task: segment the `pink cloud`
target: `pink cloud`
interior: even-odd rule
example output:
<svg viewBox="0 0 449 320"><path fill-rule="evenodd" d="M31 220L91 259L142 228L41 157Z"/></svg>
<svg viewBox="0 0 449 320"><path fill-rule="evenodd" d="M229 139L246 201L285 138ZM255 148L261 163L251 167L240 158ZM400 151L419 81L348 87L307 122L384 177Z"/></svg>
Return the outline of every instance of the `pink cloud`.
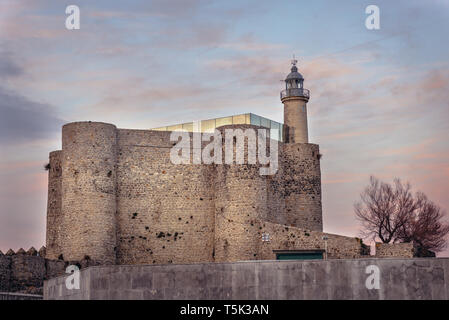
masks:
<svg viewBox="0 0 449 320"><path fill-rule="evenodd" d="M380 155L384 156L399 155L409 155L414 154L421 153L437 141L437 138L433 138L429 139L405 146L400 147L396 147L379 151Z"/></svg>
<svg viewBox="0 0 449 320"><path fill-rule="evenodd" d="M47 185L47 173L42 169L43 172L37 173L30 173L22 174L4 179L0 185L0 193L4 199L20 199L21 197L28 196L38 193L46 195Z"/></svg>
<svg viewBox="0 0 449 320"><path fill-rule="evenodd" d="M26 161L24 162L10 162L4 163L6 162L0 162L0 173L6 172L10 172L13 170L21 169L38 168L42 168L43 170L43 163L35 161Z"/></svg>
<svg viewBox="0 0 449 320"><path fill-rule="evenodd" d="M301 72L303 72L305 76L306 74L308 79L313 80L321 80L325 79L338 78L351 75L360 74L363 70L354 63L346 63L340 60L333 58L317 58L319 59L314 59L310 62L306 62L303 67L300 65Z"/></svg>
<svg viewBox="0 0 449 320"><path fill-rule="evenodd" d="M327 172L323 174L322 183L325 184L350 183L360 181L366 178L366 174L361 174L350 172Z"/></svg>

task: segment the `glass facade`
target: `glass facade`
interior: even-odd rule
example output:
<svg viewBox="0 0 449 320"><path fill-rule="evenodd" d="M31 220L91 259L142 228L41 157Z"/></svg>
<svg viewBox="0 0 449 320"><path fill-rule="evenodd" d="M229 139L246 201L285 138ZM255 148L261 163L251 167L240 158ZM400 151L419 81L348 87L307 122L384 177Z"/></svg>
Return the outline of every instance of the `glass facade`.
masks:
<svg viewBox="0 0 449 320"><path fill-rule="evenodd" d="M216 121L216 127L218 127L226 125L232 125L233 123L233 118L231 117L226 117L222 118L217 118Z"/></svg>
<svg viewBox="0 0 449 320"><path fill-rule="evenodd" d="M264 127L269 129L273 129L270 133L271 138L277 140L282 141L283 124L251 113L246 113L248 114L243 114L206 120L201 120L201 132L213 132L216 128L227 125L238 124L249 124ZM155 128L150 130L163 131L169 131L184 130L192 133L194 126L194 122L189 122L191 123L186 123L162 127Z"/></svg>
<svg viewBox="0 0 449 320"><path fill-rule="evenodd" d="M173 131L182 130L182 124L179 124L177 125L168 126L167 128L167 131Z"/></svg>
<svg viewBox="0 0 449 320"><path fill-rule="evenodd" d="M261 117L257 115L253 114L250 114L250 123L254 125L260 126L261 124Z"/></svg>
<svg viewBox="0 0 449 320"><path fill-rule="evenodd" d="M213 133L216 127L216 120L214 119L210 119L212 120L202 120L201 123L201 132L206 132Z"/></svg>

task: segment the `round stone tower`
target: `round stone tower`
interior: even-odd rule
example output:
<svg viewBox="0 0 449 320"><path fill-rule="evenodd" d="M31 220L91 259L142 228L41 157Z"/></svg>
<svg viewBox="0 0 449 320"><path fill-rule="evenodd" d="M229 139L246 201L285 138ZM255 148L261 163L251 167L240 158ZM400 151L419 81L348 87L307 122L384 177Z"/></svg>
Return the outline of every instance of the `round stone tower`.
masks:
<svg viewBox="0 0 449 320"><path fill-rule="evenodd" d="M267 217L267 176L260 176L260 164L249 164L249 145L243 139L244 146L242 150L245 162L239 165L235 162L228 164L224 161L222 165L216 165L215 188L215 247L214 256L216 262L251 260L258 260L257 248L261 240L261 235L257 221ZM251 125L230 125L220 127L223 139L228 139L225 135L230 134L230 130L241 130L245 132L261 128ZM226 152L231 152L236 160L239 149L235 146L239 143L237 138L232 144L230 150L225 149L230 145L223 144L223 161L226 157ZM231 136L228 141L235 138Z"/></svg>
<svg viewBox="0 0 449 320"><path fill-rule="evenodd" d="M283 137L284 143L308 143L307 107L307 103L310 95L308 90L303 88L304 77L298 72L298 70L296 66L297 60L293 59L292 62L292 67L290 73L285 80L286 88L285 90L281 91L281 100L284 105L284 133Z"/></svg>
<svg viewBox="0 0 449 320"><path fill-rule="evenodd" d="M117 131L115 126L110 124L93 122L77 122L64 125L62 131L62 199L61 203L62 227L63 231L60 235L61 252L65 261L78 261L84 259L90 259L93 263L106 264L114 264L116 259L116 173Z"/></svg>

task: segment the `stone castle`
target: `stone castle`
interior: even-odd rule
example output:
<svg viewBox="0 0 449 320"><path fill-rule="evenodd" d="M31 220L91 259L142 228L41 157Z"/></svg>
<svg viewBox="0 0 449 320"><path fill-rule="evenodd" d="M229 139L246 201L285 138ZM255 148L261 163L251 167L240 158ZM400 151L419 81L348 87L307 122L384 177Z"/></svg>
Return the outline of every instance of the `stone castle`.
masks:
<svg viewBox="0 0 449 320"><path fill-rule="evenodd" d="M62 150L51 152L49 164L45 167L49 170L46 245L38 251L34 249L0 252L0 299L38 299L40 296L13 296L5 292L42 294L44 281L65 274L66 267L75 263L82 269L95 265L181 264L292 259L354 259L370 257L370 250L360 239L332 234L323 233L321 194L320 154L318 145L309 143L307 124L307 104L310 94L303 86L304 80L293 61L291 72L285 80L286 88L281 93L281 100L284 105L284 125L250 114L203 121L206 129L217 128L224 135L227 129L246 132L250 129L271 128L279 129L280 135L271 135L266 142L270 151L273 141L278 141L278 170L270 175L260 175L260 165L248 163L238 164L173 164L169 155L175 144L170 138L172 131L186 128L189 140L194 140L193 123L146 130L117 129L113 124L89 122L66 123L62 130ZM421 255L413 243L378 244L375 257L409 258ZM249 160L249 135L244 148L244 159ZM236 152L239 141L232 135L232 150Z"/></svg>
<svg viewBox="0 0 449 320"><path fill-rule="evenodd" d="M295 60L290 73L285 80L286 88L281 93L281 100L284 106L284 123L279 145L278 171L272 175L259 175L259 166L252 164L173 164L170 160L170 150L173 146L170 135L172 131L120 129L111 124L95 122L77 122L64 125L62 129L62 150L50 152L46 248L46 259L76 261L87 260L99 264L171 264L287 259L358 258L369 255L369 250L360 239L323 233L321 194L320 154L318 145L309 143L307 123L307 106L309 91L303 87L304 79L298 71ZM228 124L217 129L236 129L261 128L252 124ZM412 250L408 246L405 252L394 250L396 256L413 256Z"/></svg>

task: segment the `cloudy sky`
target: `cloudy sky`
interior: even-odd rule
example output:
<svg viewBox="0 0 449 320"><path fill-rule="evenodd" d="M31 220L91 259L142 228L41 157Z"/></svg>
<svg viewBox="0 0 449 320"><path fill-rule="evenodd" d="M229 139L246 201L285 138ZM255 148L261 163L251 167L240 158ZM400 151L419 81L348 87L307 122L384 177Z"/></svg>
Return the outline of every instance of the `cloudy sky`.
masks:
<svg viewBox="0 0 449 320"><path fill-rule="evenodd" d="M299 69L306 79L305 86L312 91L309 106L310 142L320 144L322 154L323 202L325 231L356 236L360 227L354 218L353 205L372 173L386 182L398 177L411 182L415 190L421 190L442 207L449 210L449 22L449 0L346 1L262 1L157 0L153 1L112 1L0 0L0 250L39 247L45 243L47 175L43 168L49 152L61 148L61 124L81 120L109 122L123 128L149 128L201 119L251 112L282 122L283 111L279 96L292 54L299 58ZM73 4L79 6L81 13L81 30L65 29L65 7ZM374 3L380 7L380 30L366 30L365 25L365 7ZM449 249L440 255L449 256Z"/></svg>

